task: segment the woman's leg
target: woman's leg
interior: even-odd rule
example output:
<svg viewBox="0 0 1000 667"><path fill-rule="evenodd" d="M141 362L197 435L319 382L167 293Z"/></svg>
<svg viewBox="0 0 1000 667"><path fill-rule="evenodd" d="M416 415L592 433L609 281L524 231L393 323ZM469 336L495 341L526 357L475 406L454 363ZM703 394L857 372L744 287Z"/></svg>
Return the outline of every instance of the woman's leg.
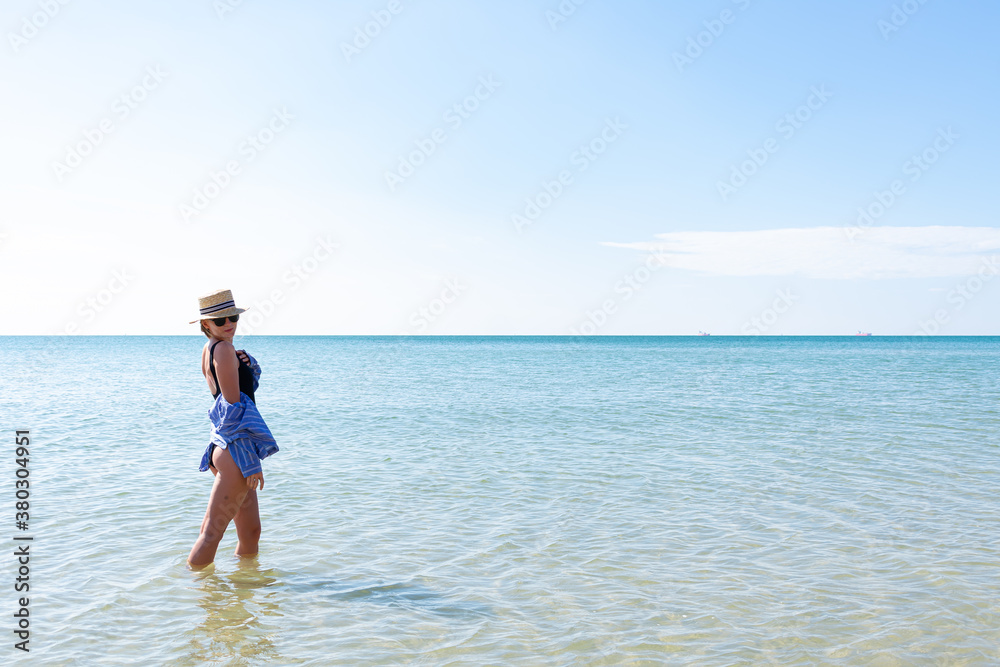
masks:
<svg viewBox="0 0 1000 667"><path fill-rule="evenodd" d="M248 489L245 478L228 451L220 448L213 449L212 462L217 471L214 482L205 519L202 525L201 532L188 557L188 563L195 567L207 565L213 562L218 546L230 521L236 516L248 493Z"/></svg>
<svg viewBox="0 0 1000 667"><path fill-rule="evenodd" d="M258 553L258 543L261 531L257 493L255 489L248 492L242 505L234 518L238 539L238 544L235 551L235 555L242 556L250 556Z"/></svg>
<svg viewBox="0 0 1000 667"><path fill-rule="evenodd" d="M200 533L204 531L206 525L209 519L209 512L210 506L206 510L205 516L202 524L200 529ZM213 477L217 476L218 472L214 467L210 466L209 469L212 473Z"/></svg>

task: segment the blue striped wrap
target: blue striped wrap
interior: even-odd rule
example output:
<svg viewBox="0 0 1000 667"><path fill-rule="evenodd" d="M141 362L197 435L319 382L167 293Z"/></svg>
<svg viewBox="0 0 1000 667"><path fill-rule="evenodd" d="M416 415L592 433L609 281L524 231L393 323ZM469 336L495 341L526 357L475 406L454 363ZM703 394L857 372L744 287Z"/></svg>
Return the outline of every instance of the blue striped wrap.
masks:
<svg viewBox="0 0 1000 667"><path fill-rule="evenodd" d="M262 472L261 460L280 450L268 427L259 413L255 404L245 393L241 392L239 401L235 403L228 403L220 391L212 408L208 414L213 426L209 443L203 455L199 469L201 471L208 470L213 445L228 450L245 477ZM254 374L254 391L259 386L260 366L251 356L251 364Z"/></svg>

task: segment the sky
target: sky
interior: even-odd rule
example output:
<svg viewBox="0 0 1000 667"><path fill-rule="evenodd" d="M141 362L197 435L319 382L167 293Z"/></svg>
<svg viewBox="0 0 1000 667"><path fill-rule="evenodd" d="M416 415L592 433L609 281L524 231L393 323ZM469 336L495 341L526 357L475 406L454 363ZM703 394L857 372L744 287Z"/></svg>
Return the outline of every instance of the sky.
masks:
<svg viewBox="0 0 1000 667"><path fill-rule="evenodd" d="M245 309L240 334L421 335L830 335L998 335L1000 252L997 187L1000 132L996 119L1000 49L993 35L1000 6L985 0L846 0L836 3L747 0L666 3L632 0L513 0L499 2L202 0L7 0L0 11L0 279L6 304L0 334L85 335L197 334L197 297L225 287Z"/></svg>

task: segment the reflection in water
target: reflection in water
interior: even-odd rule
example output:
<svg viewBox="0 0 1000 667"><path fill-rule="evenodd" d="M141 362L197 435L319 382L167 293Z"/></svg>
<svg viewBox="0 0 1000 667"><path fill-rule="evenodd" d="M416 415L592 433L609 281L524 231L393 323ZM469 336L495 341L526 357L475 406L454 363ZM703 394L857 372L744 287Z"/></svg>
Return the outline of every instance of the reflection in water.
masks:
<svg viewBox="0 0 1000 667"><path fill-rule="evenodd" d="M278 626L269 624L263 618L267 616L282 616L273 587L279 583L277 576L282 574L272 569L261 571L257 558L240 558L238 569L231 573L218 574L214 565L194 573L203 594L197 603L205 610L204 618L199 626L190 631L190 651L183 664L203 664L211 661L232 660L232 664L248 664L269 663L282 660L271 638L278 632Z"/></svg>

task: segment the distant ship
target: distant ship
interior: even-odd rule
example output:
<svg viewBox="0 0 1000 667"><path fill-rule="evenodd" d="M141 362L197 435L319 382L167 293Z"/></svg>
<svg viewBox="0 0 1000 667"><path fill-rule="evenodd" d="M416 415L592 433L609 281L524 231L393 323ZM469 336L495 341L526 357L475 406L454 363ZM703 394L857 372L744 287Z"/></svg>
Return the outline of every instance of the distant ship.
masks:
<svg viewBox="0 0 1000 667"><path fill-rule="evenodd" d="M699 331L698 335L701 336L710 336L711 334L707 332L701 331Z"/></svg>
<svg viewBox="0 0 1000 667"><path fill-rule="evenodd" d="M857 331L859 332L855 335L858 336L872 336L872 334L871 332L867 332Z"/></svg>

